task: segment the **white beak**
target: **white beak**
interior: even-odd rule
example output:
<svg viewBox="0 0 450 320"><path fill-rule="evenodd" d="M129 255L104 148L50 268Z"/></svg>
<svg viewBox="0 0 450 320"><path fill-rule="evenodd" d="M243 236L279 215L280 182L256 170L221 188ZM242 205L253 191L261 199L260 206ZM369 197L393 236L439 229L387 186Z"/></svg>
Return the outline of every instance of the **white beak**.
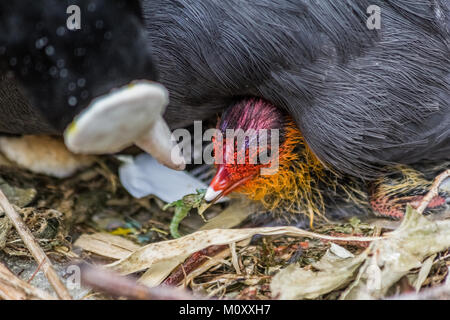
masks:
<svg viewBox="0 0 450 320"><path fill-rule="evenodd" d="M178 146L162 116L169 101L167 90L160 84L147 81L139 81L114 91L96 99L79 115L73 121L66 129L64 135L66 147L74 153L93 154L106 154L118 152L131 145L136 144L164 165L177 170L184 170L185 162Z"/></svg>
<svg viewBox="0 0 450 320"><path fill-rule="evenodd" d="M210 185L207 189L206 193L204 198L206 202L210 202L212 201L222 193L222 191L215 191Z"/></svg>

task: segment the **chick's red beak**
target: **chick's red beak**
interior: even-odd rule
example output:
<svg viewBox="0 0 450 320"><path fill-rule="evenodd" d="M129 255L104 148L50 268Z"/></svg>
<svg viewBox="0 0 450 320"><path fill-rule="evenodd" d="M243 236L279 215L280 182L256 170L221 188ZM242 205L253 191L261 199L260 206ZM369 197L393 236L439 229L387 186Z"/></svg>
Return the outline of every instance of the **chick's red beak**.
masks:
<svg viewBox="0 0 450 320"><path fill-rule="evenodd" d="M206 192L205 197L206 202L216 202L221 198L227 195L234 190L249 180L254 176L251 175L237 178L232 174L230 173L225 165L219 165L216 174L210 184Z"/></svg>

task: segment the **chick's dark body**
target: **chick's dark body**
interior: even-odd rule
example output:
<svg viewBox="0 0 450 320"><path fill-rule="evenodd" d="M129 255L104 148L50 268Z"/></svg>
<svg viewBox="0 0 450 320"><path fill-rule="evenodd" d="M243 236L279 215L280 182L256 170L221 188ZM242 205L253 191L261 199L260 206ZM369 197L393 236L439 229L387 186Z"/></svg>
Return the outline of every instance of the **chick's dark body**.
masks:
<svg viewBox="0 0 450 320"><path fill-rule="evenodd" d="M145 24L158 68L161 82L169 89L171 100L166 116L170 123L179 125L210 116L228 107L234 100L247 96L262 97L288 112L295 120L310 147L323 162L343 172L366 178L372 178L383 165L395 163L410 164L424 160L438 161L450 158L450 4L446 1L342 1L230 0L192 1L184 0L153 0L143 2ZM368 5L378 5L381 9L381 30L369 30L366 26Z"/></svg>

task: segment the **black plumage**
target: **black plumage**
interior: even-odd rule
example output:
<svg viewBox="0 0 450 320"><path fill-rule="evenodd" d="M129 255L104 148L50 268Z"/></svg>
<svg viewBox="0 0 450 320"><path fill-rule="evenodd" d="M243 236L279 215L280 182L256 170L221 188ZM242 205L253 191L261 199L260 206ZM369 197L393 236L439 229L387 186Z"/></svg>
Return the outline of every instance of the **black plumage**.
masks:
<svg viewBox="0 0 450 320"><path fill-rule="evenodd" d="M156 69L151 59L150 48L146 39L140 11L140 3L136 0L119 0L115 1L99 0L42 0L0 1L0 108L2 115L0 119L0 132L16 134L33 133L60 134L79 112L87 107L92 99L139 78L153 80L157 78ZM69 30L66 25L69 15L65 12L70 5L78 5L81 10L81 30Z"/></svg>

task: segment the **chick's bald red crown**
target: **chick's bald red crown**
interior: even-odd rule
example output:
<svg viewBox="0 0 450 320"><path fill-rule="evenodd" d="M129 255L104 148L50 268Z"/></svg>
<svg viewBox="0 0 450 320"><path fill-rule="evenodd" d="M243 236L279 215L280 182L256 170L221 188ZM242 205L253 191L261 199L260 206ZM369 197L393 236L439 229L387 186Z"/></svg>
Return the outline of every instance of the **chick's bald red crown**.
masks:
<svg viewBox="0 0 450 320"><path fill-rule="evenodd" d="M284 116L277 108L261 99L252 99L242 101L229 108L224 114L218 125L220 139L213 137L215 163L218 170L209 187L205 197L206 201L214 201L244 185L258 175L273 174L278 171L279 155L280 129L283 129Z"/></svg>

